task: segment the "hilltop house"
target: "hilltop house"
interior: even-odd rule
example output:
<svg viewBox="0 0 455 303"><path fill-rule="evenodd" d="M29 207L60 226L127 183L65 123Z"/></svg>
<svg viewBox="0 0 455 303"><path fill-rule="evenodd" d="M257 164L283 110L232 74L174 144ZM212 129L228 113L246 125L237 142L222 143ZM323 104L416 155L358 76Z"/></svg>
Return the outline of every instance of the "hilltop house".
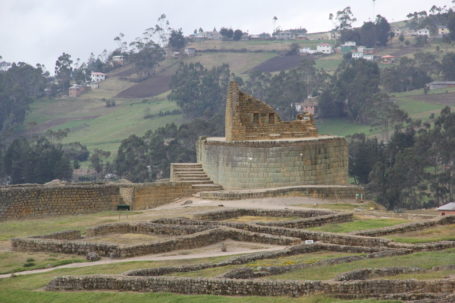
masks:
<svg viewBox="0 0 455 303"><path fill-rule="evenodd" d="M417 29L419 30L415 31L415 35L418 36L423 36L430 37L431 34L429 29L427 28L423 28L421 29Z"/></svg>
<svg viewBox="0 0 455 303"><path fill-rule="evenodd" d="M87 87L83 85L74 84L69 88L68 93L69 97L74 97L74 98L78 97L87 90Z"/></svg>
<svg viewBox="0 0 455 303"><path fill-rule="evenodd" d="M295 34L293 32L286 30L288 31L277 31L273 33L273 37L278 40L291 40L295 39Z"/></svg>
<svg viewBox="0 0 455 303"><path fill-rule="evenodd" d="M105 80L106 78L106 74L101 72L91 72L91 82L99 83L100 82Z"/></svg>
<svg viewBox="0 0 455 303"><path fill-rule="evenodd" d="M402 30L400 28L394 27L392 30L392 32L396 38L397 37L399 36L403 33Z"/></svg>
<svg viewBox="0 0 455 303"><path fill-rule="evenodd" d="M438 89L442 89L451 87L455 87L455 81L434 81L427 84L427 85L430 90Z"/></svg>
<svg viewBox="0 0 455 303"><path fill-rule="evenodd" d="M196 55L196 49L194 48L185 48L184 53L187 56L191 57Z"/></svg>
<svg viewBox="0 0 455 303"><path fill-rule="evenodd" d="M312 115L316 117L318 112L318 101L317 97L310 97L301 103L298 103L294 104L294 106L297 112L300 113L307 113Z"/></svg>
<svg viewBox="0 0 455 303"><path fill-rule="evenodd" d="M381 62L384 64L392 64L395 60L396 57L391 55L385 55L381 57Z"/></svg>
<svg viewBox="0 0 455 303"><path fill-rule="evenodd" d="M112 59L111 60L114 65L120 66L124 64L124 56L122 55L115 55L117 56L112 56Z"/></svg>
<svg viewBox="0 0 455 303"><path fill-rule="evenodd" d="M317 53L317 50L310 48L303 48L299 49L299 51L300 55L309 54L313 54Z"/></svg>
<svg viewBox="0 0 455 303"><path fill-rule="evenodd" d="M330 44L326 43L320 43L322 44L318 44L316 49L318 53L328 54L332 54L333 52L333 48Z"/></svg>
<svg viewBox="0 0 455 303"><path fill-rule="evenodd" d="M438 36L441 37L442 37L449 34L450 32L450 30L445 26L438 26Z"/></svg>

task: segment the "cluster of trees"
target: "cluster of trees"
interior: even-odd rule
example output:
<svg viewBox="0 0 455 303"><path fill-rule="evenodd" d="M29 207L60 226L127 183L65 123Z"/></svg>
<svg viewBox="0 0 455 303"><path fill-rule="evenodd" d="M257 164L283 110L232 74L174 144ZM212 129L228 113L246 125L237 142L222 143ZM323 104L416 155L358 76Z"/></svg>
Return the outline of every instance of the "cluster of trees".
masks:
<svg viewBox="0 0 455 303"><path fill-rule="evenodd" d="M30 104L36 99L44 96L46 88L48 84L48 73L39 65L35 67L19 62L21 63L13 63L11 67L5 72L0 72L0 139L5 140L6 136L23 123L25 116Z"/></svg>
<svg viewBox="0 0 455 303"><path fill-rule="evenodd" d="M383 121L401 117L403 113L399 114L399 109L390 99L387 93L392 92L400 92L423 88L427 91L426 85L434 79L455 80L455 53L446 53L440 62L436 55L431 53L417 53L413 59L405 57L401 58L398 64L386 68L381 71L376 63L363 60L364 59L354 60L347 56L339 66L334 75L330 77L329 83L321 91L319 95L320 117L336 118L346 118L352 121L365 124L375 124Z"/></svg>
<svg viewBox="0 0 455 303"><path fill-rule="evenodd" d="M455 135L455 113L451 112L450 108L446 107L441 112L440 116L430 123L412 122L403 127L397 128L388 143L381 142L376 139L367 139L364 134L353 136L350 140L350 174L361 184L366 185L368 189L374 196L376 200L390 209L432 207L437 206L453 200L455 196L455 143L453 139Z"/></svg>
<svg viewBox="0 0 455 303"><path fill-rule="evenodd" d="M65 153L61 144L55 144L45 137L40 137L34 140L29 140L23 137L15 140L3 151L0 151L0 179L8 180L11 184L30 183L44 183L56 179L63 179L67 180L71 179L73 168L70 158Z"/></svg>
<svg viewBox="0 0 455 303"><path fill-rule="evenodd" d="M329 78L328 74L316 68L314 59L310 57L303 57L301 63L294 69L287 71L282 71L278 74L274 74L266 72L255 71L249 74L248 80L243 85L244 89L250 94L263 100L274 107L284 119L290 120L295 118L296 113L294 103L301 102L311 95L317 94L320 89L326 85Z"/></svg>
<svg viewBox="0 0 455 303"><path fill-rule="evenodd" d="M353 14L350 7L347 7L342 10L338 11L336 15L332 14L329 15L329 19L333 21L335 26L334 30L338 31L341 34L339 39L341 43L348 41L355 41L358 45L362 45L367 47L386 46L388 41L391 37L391 27L386 18L379 15L376 18L375 22L367 21L359 28L353 28L351 24L357 20Z"/></svg>
<svg viewBox="0 0 455 303"><path fill-rule="evenodd" d="M230 77L236 77L231 74L228 64L226 64L210 69L205 68L201 63L193 63L187 64L181 63L178 69L171 79L170 87L171 91L169 99L175 101L180 107L184 115L189 118L195 118L199 117L210 118L219 113L223 113L226 95Z"/></svg>
<svg viewBox="0 0 455 303"><path fill-rule="evenodd" d="M237 41L241 40L241 39L243 35L244 34L242 30L238 29L234 30L231 28L226 28L224 27L220 29L220 33L222 36L224 40L230 40Z"/></svg>
<svg viewBox="0 0 455 303"><path fill-rule="evenodd" d="M169 177L170 163L177 162L195 162L196 158L195 148L195 144L199 136L223 136L224 132L224 123L219 122L223 120L221 116L216 116L208 120L196 119L189 123L183 124L179 127L174 124L169 124L154 131L149 131L142 137L133 135L121 142L114 165L117 174L135 182L152 181L161 178Z"/></svg>

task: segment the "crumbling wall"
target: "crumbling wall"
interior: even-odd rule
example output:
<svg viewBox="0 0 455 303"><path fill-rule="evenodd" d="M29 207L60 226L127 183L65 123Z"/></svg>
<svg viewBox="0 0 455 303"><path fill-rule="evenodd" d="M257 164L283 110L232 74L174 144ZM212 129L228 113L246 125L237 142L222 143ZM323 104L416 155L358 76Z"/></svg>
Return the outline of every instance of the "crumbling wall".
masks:
<svg viewBox="0 0 455 303"><path fill-rule="evenodd" d="M317 130L314 124L312 115L300 115L297 120L291 121L282 121L279 115L272 107L261 101L238 90L238 86L235 82L231 82L229 87L226 105L226 117L225 132L227 141L235 141L288 138L311 137L317 136Z"/></svg>

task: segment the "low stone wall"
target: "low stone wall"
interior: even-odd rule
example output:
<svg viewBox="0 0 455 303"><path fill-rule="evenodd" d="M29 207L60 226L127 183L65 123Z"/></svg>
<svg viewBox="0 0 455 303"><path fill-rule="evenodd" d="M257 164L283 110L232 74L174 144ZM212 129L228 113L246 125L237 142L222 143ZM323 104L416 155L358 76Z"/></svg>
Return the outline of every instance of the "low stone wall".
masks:
<svg viewBox="0 0 455 303"><path fill-rule="evenodd" d="M277 222L266 222L268 223L258 222L257 225L277 226L289 228L306 228L325 225L325 224L338 223L348 222L353 220L353 213L342 213L338 214L335 214L319 216L311 218L296 220Z"/></svg>
<svg viewBox="0 0 455 303"><path fill-rule="evenodd" d="M95 252L99 255L115 258L121 258L158 253L182 249L189 249L202 247L228 239L250 242L264 243L276 245L291 245L301 242L298 238L257 233L225 227L221 227L204 231L163 241L156 241L149 243L137 245L124 246L105 243L91 243L83 241L70 241L50 239L24 238L16 238L11 240L13 250L20 251L46 251L60 253L80 254L85 255L90 252Z"/></svg>
<svg viewBox="0 0 455 303"><path fill-rule="evenodd" d="M264 233L268 234L298 238L302 240L311 240L340 245L357 246L383 248L387 248L391 240L380 238L354 235L350 234L323 232L311 231L299 229L269 226L254 224L231 222L205 221L197 220L193 220L185 218L165 218L152 221L157 223L183 225L201 225L214 227L217 226L225 226L237 229L246 230L251 232Z"/></svg>
<svg viewBox="0 0 455 303"><path fill-rule="evenodd" d="M304 218L313 217L331 214L334 214L334 212L321 210L304 210L282 209L252 209L244 208L240 209L236 208L230 209L225 209L208 212L197 214L193 217L200 220L223 220L243 216L254 216L277 217L300 217Z"/></svg>
<svg viewBox="0 0 455 303"><path fill-rule="evenodd" d="M300 296L320 293L332 295L341 294L354 294L358 296L369 296L379 294L402 293L451 293L455 287L455 279L427 280L373 280L346 282L298 281L279 280L277 281L257 280L215 279L176 277L137 277L114 275L94 275L92 276L71 276L57 277L48 284L47 289L51 291L98 290L106 290L152 292L168 292L184 294L235 295L240 296Z"/></svg>
<svg viewBox="0 0 455 303"><path fill-rule="evenodd" d="M430 220L408 223L401 224L393 226L369 230L354 232L352 234L367 236L379 236L397 233L401 233L414 231L421 230L439 225L451 224L455 224L455 215L451 216L446 216Z"/></svg>
<svg viewBox="0 0 455 303"><path fill-rule="evenodd" d="M263 243L277 245L292 245L301 241L297 238L282 236L274 236L266 234L256 233L229 228L223 227L213 229L166 241L147 244L124 247L117 250L115 255L111 257L129 257L150 254L158 253L182 249L189 249L207 246L228 239L250 242Z"/></svg>
<svg viewBox="0 0 455 303"><path fill-rule="evenodd" d="M157 234L173 236L186 235L191 234L205 230L210 229L210 226L194 225L183 225L183 226L167 224L163 224L148 222L141 222L139 223L116 223L100 225L86 230L86 237L92 237L115 233L119 234L126 233L149 234Z"/></svg>
<svg viewBox="0 0 455 303"><path fill-rule="evenodd" d="M67 230L69 231L65 231L57 232L45 235L33 236L29 238L43 239L47 239L66 240L73 240L82 239L82 236L80 231L76 230Z"/></svg>
<svg viewBox="0 0 455 303"><path fill-rule="evenodd" d="M307 268L338 264L347 263L367 259L388 257L412 253L410 250L386 250L363 255L359 255L342 257L323 260L310 264L302 263L293 265L279 266L263 266L256 268L248 267L235 269L224 274L223 277L233 279L247 279L260 278L268 276L281 274L293 271L301 270Z"/></svg>
<svg viewBox="0 0 455 303"><path fill-rule="evenodd" d="M299 186L283 187L269 189L235 190L201 192L200 197L204 199L217 200L235 200L250 199L274 197L299 196L309 197L321 199L355 199L357 193L364 193L364 189L362 187L350 185L303 185Z"/></svg>

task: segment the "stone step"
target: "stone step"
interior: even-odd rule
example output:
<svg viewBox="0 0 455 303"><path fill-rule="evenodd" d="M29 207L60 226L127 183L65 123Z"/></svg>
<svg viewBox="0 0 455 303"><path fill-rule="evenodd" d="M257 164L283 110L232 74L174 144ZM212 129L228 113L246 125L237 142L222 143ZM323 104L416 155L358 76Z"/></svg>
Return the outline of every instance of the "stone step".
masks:
<svg viewBox="0 0 455 303"><path fill-rule="evenodd" d="M202 168L202 164L198 163L174 163L172 164L174 168Z"/></svg>
<svg viewBox="0 0 455 303"><path fill-rule="evenodd" d="M178 179L183 180L189 181L193 180L197 181L200 180L204 180L208 181L211 179L206 176L204 177L199 176L195 177L179 176Z"/></svg>
<svg viewBox="0 0 455 303"><path fill-rule="evenodd" d="M217 184L195 184L193 185L192 186L193 190L198 191L216 191L224 189L221 186Z"/></svg>
<svg viewBox="0 0 455 303"><path fill-rule="evenodd" d="M190 183L194 185L197 184L213 184L213 181L210 181L210 179L208 180L181 180L178 182L186 183Z"/></svg>
<svg viewBox="0 0 455 303"><path fill-rule="evenodd" d="M203 169L201 168L185 168L187 167L181 168L175 168L174 166L173 171L176 172L203 172Z"/></svg>
<svg viewBox="0 0 455 303"><path fill-rule="evenodd" d="M176 172L174 173L178 176L187 177L204 177L208 175L204 172Z"/></svg>

